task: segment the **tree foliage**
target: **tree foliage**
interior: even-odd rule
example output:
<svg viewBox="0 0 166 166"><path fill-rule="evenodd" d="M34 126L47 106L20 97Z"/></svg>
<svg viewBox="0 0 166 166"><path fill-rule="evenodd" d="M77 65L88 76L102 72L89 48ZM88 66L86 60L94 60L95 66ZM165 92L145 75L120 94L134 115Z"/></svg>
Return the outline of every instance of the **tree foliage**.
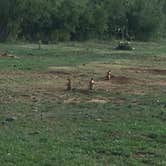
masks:
<svg viewBox="0 0 166 166"><path fill-rule="evenodd" d="M84 40L94 38L104 39L121 38L141 40L147 40L157 35L163 36L166 25L166 0L97 0L28 0L0 0L0 41L9 40L23 40L36 41L41 40L46 42L53 41L80 40Z"/></svg>

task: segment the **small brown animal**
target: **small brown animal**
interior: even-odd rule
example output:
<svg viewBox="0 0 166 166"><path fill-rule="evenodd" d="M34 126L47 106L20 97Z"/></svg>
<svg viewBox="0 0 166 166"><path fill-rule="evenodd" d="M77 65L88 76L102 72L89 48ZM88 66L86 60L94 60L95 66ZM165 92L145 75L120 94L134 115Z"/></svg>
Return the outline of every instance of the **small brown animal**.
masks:
<svg viewBox="0 0 166 166"><path fill-rule="evenodd" d="M68 91L72 89L71 83L71 79L67 79L67 89Z"/></svg>
<svg viewBox="0 0 166 166"><path fill-rule="evenodd" d="M91 80L89 82L89 89L92 90L94 89L94 86L95 82L93 78L91 78Z"/></svg>
<svg viewBox="0 0 166 166"><path fill-rule="evenodd" d="M111 76L111 72L110 69L107 73L106 79L109 80L111 80L112 74Z"/></svg>

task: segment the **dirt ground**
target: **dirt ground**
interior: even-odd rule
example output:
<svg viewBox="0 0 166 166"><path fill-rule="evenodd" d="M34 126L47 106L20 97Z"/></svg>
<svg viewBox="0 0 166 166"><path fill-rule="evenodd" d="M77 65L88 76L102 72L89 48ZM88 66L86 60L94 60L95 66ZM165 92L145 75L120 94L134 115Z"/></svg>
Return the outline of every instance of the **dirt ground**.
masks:
<svg viewBox="0 0 166 166"><path fill-rule="evenodd" d="M11 102L21 100L36 102L43 100L62 101L65 103L77 103L81 102L98 103L103 103L112 102L109 98L89 97L85 94L89 92L88 87L89 80L93 72L91 69L87 68L86 69L70 67L49 67L47 72L33 72L15 71L11 72L7 71L0 72L0 79L4 87L12 91L13 95L6 96L5 102ZM112 73L111 81L106 80L105 76L108 70L100 66L100 68L97 68L94 74L95 86L94 91L105 91L108 93L126 93L130 94L143 95L152 91L157 93L163 86L163 90L166 86L166 70L147 68L125 68L111 69ZM72 84L73 92L70 93L66 92L66 86L67 78L71 78ZM0 101L4 100L4 96L0 96ZM116 101L120 103L124 101L122 101ZM75 96L75 91L78 96ZM88 74L87 69L89 72Z"/></svg>

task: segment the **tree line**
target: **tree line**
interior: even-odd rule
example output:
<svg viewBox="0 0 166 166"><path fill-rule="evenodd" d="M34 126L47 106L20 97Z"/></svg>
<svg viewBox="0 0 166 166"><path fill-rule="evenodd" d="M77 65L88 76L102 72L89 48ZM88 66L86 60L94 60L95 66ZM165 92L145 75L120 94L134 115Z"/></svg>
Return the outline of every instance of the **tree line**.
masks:
<svg viewBox="0 0 166 166"><path fill-rule="evenodd" d="M50 42L74 40L103 39L108 39L117 38L131 40L148 40L152 38L166 37L164 32L166 27L166 0L0 0L0 41L13 40L37 41L41 40L44 42Z"/></svg>

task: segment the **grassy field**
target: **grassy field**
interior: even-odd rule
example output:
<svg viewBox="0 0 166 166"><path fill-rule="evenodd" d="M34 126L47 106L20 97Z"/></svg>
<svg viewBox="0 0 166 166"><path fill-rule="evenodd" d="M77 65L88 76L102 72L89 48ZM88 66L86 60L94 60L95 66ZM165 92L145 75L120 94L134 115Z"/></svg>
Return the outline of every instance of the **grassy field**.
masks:
<svg viewBox="0 0 166 166"><path fill-rule="evenodd" d="M118 51L113 49L117 43L115 42L94 42L76 43L60 43L56 45L42 45L41 51L36 44L0 44L0 52L6 52L16 57L0 57L0 165L3 166L138 166L166 166L166 47L165 42L155 43L131 43L136 50L130 51ZM69 92L65 91L66 79L71 77L73 85L73 90ZM91 77L95 79L96 83L94 92L88 91L88 82ZM105 75L108 70L112 71L113 77L111 81L105 81Z"/></svg>

